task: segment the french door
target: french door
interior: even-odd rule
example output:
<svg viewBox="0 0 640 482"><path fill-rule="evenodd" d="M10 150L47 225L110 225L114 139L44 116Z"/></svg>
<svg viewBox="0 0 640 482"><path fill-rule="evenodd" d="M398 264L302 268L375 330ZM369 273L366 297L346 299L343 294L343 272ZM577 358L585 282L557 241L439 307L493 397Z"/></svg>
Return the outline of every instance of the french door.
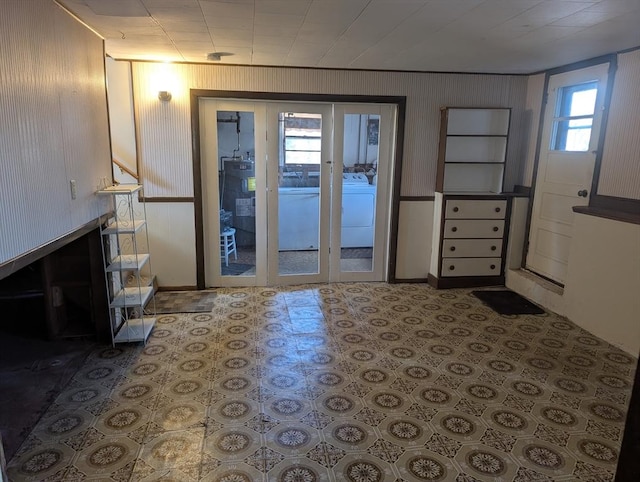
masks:
<svg viewBox="0 0 640 482"><path fill-rule="evenodd" d="M389 217L389 190L396 107L389 105L255 102L200 99L201 152L205 258L205 281L207 286L279 285L333 281L381 281L386 279L386 259Z"/></svg>

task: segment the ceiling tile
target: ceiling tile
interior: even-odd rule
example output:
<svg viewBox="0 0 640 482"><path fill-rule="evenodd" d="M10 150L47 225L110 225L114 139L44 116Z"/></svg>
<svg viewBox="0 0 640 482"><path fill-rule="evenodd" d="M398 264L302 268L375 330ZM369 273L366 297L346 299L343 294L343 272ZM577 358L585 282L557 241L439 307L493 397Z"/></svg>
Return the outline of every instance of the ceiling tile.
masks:
<svg viewBox="0 0 640 482"><path fill-rule="evenodd" d="M157 8L184 8L195 7L200 8L198 0L141 0L145 7L150 10Z"/></svg>
<svg viewBox="0 0 640 482"><path fill-rule="evenodd" d="M313 0L305 18L315 23L326 24L333 24L342 26L345 28L353 22L361 13L369 2L369 0L352 0L348 1L338 0Z"/></svg>
<svg viewBox="0 0 640 482"><path fill-rule="evenodd" d="M203 21L166 21L160 22L163 29L168 32L180 32L191 33L208 34L209 30L205 22Z"/></svg>
<svg viewBox="0 0 640 482"><path fill-rule="evenodd" d="M100 0L84 0L86 4L96 15L105 16L130 17L143 17L148 16L148 11L140 0L112 0L108 1Z"/></svg>
<svg viewBox="0 0 640 482"><path fill-rule="evenodd" d="M300 15L280 14L263 13L255 14L255 25L285 25L294 27L298 28L303 22L304 16Z"/></svg>
<svg viewBox="0 0 640 482"><path fill-rule="evenodd" d="M233 3L214 1L201 1L200 4L203 12L205 16L210 16L212 15L225 17L246 18L253 19L254 11L253 3L249 3L231 2Z"/></svg>
<svg viewBox="0 0 640 482"><path fill-rule="evenodd" d="M254 25L254 32L256 36L278 36L295 37L298 32L299 27L285 24L272 24L268 25Z"/></svg>
<svg viewBox="0 0 640 482"><path fill-rule="evenodd" d="M399 24L406 19L415 13L421 8L422 4L409 2L399 2L395 3L378 3L368 6L356 20L351 25L344 34L344 38L352 40L358 40L373 43L378 41L383 38Z"/></svg>
<svg viewBox="0 0 640 482"><path fill-rule="evenodd" d="M255 46L266 45L271 45L275 46L280 45L286 45L288 49L294 44L295 38L293 37L271 36L257 36L256 34L254 41Z"/></svg>
<svg viewBox="0 0 640 482"><path fill-rule="evenodd" d="M205 21L209 28L227 28L245 30L253 30L253 22L251 18L233 17L223 17L215 15L205 16Z"/></svg>
<svg viewBox="0 0 640 482"><path fill-rule="evenodd" d="M255 7L256 14L282 14L299 15L304 16L312 2L309 0L297 0L293 1L289 0L263 0L256 2Z"/></svg>
<svg viewBox="0 0 640 482"><path fill-rule="evenodd" d="M211 38L208 32L203 33L201 32L175 31L166 31L169 38L175 41L196 41L201 42L206 41L210 42Z"/></svg>
<svg viewBox="0 0 640 482"><path fill-rule="evenodd" d="M384 69L477 72L533 72L640 45L640 0L109 0L54 0L66 7L106 39L106 52L115 58L195 60L201 62L204 51L230 51L238 54L222 61L230 63Z"/></svg>
<svg viewBox="0 0 640 482"><path fill-rule="evenodd" d="M618 13L603 11L596 11L586 9L564 17L551 23L551 25L558 26L590 27L599 23L615 17L619 15Z"/></svg>

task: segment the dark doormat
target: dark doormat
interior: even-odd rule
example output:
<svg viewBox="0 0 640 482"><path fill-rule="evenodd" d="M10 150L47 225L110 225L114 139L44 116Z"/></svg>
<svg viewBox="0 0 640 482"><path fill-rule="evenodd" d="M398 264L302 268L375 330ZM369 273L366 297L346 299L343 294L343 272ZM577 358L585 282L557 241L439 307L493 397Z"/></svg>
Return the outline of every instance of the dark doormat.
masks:
<svg viewBox="0 0 640 482"><path fill-rule="evenodd" d="M211 312L213 308L216 293L209 291L160 291L155 294L155 310L156 314L180 313L188 313ZM154 307L151 303L147 308Z"/></svg>
<svg viewBox="0 0 640 482"><path fill-rule="evenodd" d="M504 315L531 314L541 314L545 312L544 310L529 301L517 293L507 290L485 290L481 291L472 291L472 294L481 300L491 308L498 313Z"/></svg>

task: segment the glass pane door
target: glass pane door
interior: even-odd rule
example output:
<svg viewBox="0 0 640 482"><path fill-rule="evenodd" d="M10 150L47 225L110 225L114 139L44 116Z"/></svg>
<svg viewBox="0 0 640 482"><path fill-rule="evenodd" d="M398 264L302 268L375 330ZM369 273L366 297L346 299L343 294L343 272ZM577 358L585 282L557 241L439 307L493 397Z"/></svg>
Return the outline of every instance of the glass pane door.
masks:
<svg viewBox="0 0 640 482"><path fill-rule="evenodd" d="M266 283L266 244L265 225L266 199L264 195L266 182L264 162L265 154L264 136L256 136L256 131L264 128L264 106L248 103L208 99L201 100L201 135L203 205L205 253L205 277L207 286L242 286Z"/></svg>
<svg viewBox="0 0 640 482"><path fill-rule="evenodd" d="M395 110L391 106L377 105L336 105L334 110L335 126L334 137L335 141L333 167L332 226L331 240L333 249L331 259L331 280L336 281L380 281L386 279L384 274L388 219L387 199L389 194L387 186L394 132L392 128Z"/></svg>
<svg viewBox="0 0 640 482"><path fill-rule="evenodd" d="M269 107L267 136L268 140L269 242L269 283L286 283L319 282L328 280L328 210L330 197L331 107L326 105L302 104L274 104Z"/></svg>
<svg viewBox="0 0 640 482"><path fill-rule="evenodd" d="M256 182L254 132L254 112L226 111L217 111L218 150L218 181L221 205L219 220L220 244L220 276L255 276L256 252L256 236L255 199Z"/></svg>

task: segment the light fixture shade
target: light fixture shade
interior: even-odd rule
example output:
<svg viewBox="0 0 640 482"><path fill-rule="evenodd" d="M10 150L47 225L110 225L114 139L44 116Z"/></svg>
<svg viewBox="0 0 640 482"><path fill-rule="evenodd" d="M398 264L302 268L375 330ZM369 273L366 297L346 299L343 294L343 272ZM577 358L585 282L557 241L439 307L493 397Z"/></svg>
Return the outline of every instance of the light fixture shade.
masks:
<svg viewBox="0 0 640 482"><path fill-rule="evenodd" d="M172 97L171 93L168 91L159 91L158 94L158 99L162 101L170 101Z"/></svg>

